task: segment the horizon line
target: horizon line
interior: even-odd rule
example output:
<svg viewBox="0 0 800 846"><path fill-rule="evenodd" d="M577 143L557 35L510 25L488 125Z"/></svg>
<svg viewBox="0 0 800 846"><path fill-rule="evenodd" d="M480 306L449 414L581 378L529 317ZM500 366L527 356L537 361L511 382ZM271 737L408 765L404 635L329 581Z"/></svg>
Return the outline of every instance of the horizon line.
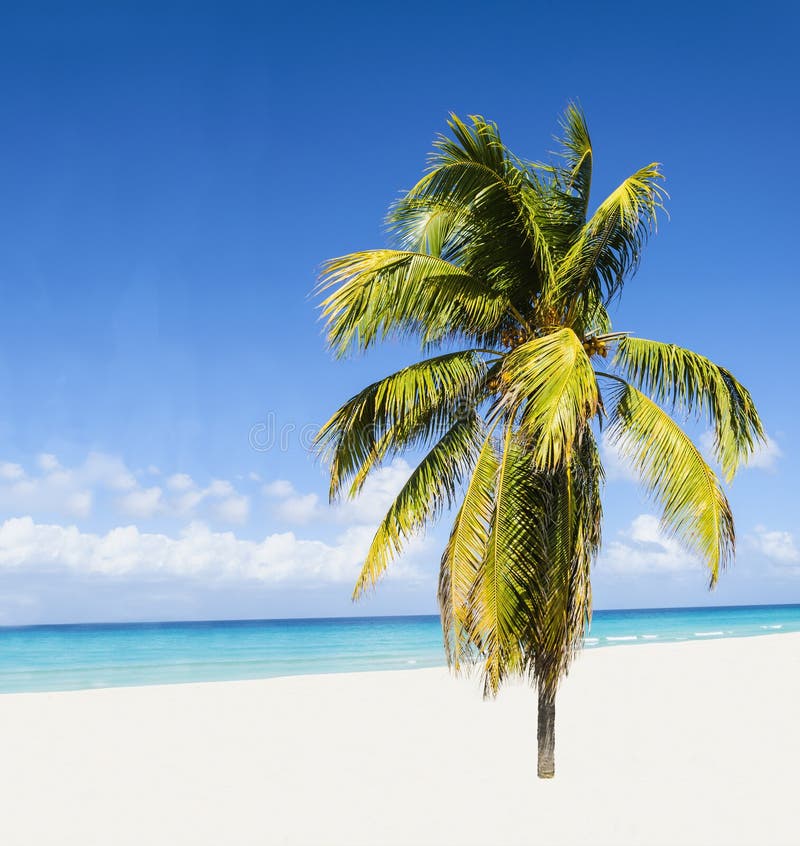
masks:
<svg viewBox="0 0 800 846"><path fill-rule="evenodd" d="M7 630L65 627L91 627L166 625L187 625L233 623L325 622L365 620L393 620L423 618L437 618L441 615L437 613L416 613L400 614L313 616L285 617L190 619L94 621L16 624L0 624L0 632ZM800 602L792 603L766 603L719 605L700 605L678 606L607 608L596 609L593 614L628 612L719 610L770 608L785 608L800 607Z"/></svg>

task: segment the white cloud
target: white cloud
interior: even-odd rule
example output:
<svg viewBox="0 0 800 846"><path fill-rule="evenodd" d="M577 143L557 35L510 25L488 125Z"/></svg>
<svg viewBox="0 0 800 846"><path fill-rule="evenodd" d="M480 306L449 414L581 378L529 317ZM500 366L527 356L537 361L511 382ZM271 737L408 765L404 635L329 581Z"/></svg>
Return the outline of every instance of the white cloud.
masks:
<svg viewBox="0 0 800 846"><path fill-rule="evenodd" d="M336 506L336 518L342 522L368 524L374 526L384 517L389 507L410 475L413 468L404 460L396 458L391 464L375 471L366 481L356 500L344 500Z"/></svg>
<svg viewBox="0 0 800 846"><path fill-rule="evenodd" d="M786 531L768 530L762 526L757 526L754 534L747 536L747 542L751 549L778 564L794 564L800 562L800 551L792 534Z"/></svg>
<svg viewBox="0 0 800 846"><path fill-rule="evenodd" d="M43 474L29 476L20 465L3 464L5 471L0 476L0 509L8 513L23 513L28 512L66 515L72 517L85 517L91 511L93 496L83 465L79 472L63 469L53 455L45 454L38 457L37 464Z"/></svg>
<svg viewBox="0 0 800 846"><path fill-rule="evenodd" d="M84 491L77 491L66 496L64 504L66 513L80 517L86 517L91 513L93 502L93 496L91 491L82 490Z"/></svg>
<svg viewBox="0 0 800 846"><path fill-rule="evenodd" d="M204 502L213 501L207 511L219 520L231 523L242 523L247 520L250 510L249 500L246 496L240 495L232 484L226 480L214 480L205 488L198 487L192 478L186 474L174 474L167 483L178 495L170 504L175 513L184 517L193 515Z"/></svg>
<svg viewBox="0 0 800 846"><path fill-rule="evenodd" d="M172 506L179 515L184 516L191 516L202 501L204 497L203 491L197 489L193 489L185 492L171 501Z"/></svg>
<svg viewBox="0 0 800 846"><path fill-rule="evenodd" d="M280 502L276 507L275 511L280 518L289 522L303 524L309 522L312 518L318 514L319 504L319 498L315 493L310 493L306 495L299 495L291 496Z"/></svg>
<svg viewBox="0 0 800 846"><path fill-rule="evenodd" d="M232 495L235 492L233 486L229 481L223 480L213 480L203 492L203 495L214 498L225 497Z"/></svg>
<svg viewBox="0 0 800 846"><path fill-rule="evenodd" d="M82 463L70 468L63 466L54 455L47 453L39 454L36 463L40 471L40 475L28 475L20 465L7 463L0 465L0 509L12 512L54 513L77 517L84 517L90 515L97 490L128 491L137 488L136 479L120 458L97 452L90 452Z"/></svg>
<svg viewBox="0 0 800 846"><path fill-rule="evenodd" d="M601 569L620 574L673 573L695 570L700 566L696 558L686 552L676 540L667 536L662 532L658 518L649 514L642 514L634 519L628 529L620 532L621 539L612 541L603 548L598 565Z"/></svg>
<svg viewBox="0 0 800 846"><path fill-rule="evenodd" d="M8 519L0 525L0 569L18 569L23 568L121 576L173 576L230 579L255 579L269 583L290 582L352 582L358 573L371 536L363 527L353 527L345 531L332 544L297 538L293 532L277 533L258 541L240 539L230 532L213 532L200 523L193 523L176 537L158 533L142 533L134 526L117 527L103 535L82 532L76 527L36 523L30 516ZM403 566L390 567L389 578L418 578L418 574L406 561Z"/></svg>
<svg viewBox="0 0 800 846"><path fill-rule="evenodd" d="M168 497L160 486L142 487L134 474L120 457L98 452L90 452L82 462L72 467L64 466L53 454L43 453L36 457L38 470L29 475L21 465L8 462L0 463L0 511L8 515L30 514L35 515L61 515L73 518L86 518L91 514L96 503L103 501L123 514L144 519L162 515L192 519L197 516L201 505L204 516L230 523L243 523L249 515L249 500L240 494L228 480L214 480L205 488L198 487L192 477L184 473L173 474L165 482ZM152 476L159 473L159 469L152 466L147 470Z"/></svg>
<svg viewBox="0 0 800 846"><path fill-rule="evenodd" d="M194 480L188 474L182 473L176 473L168 478L166 484L169 489L175 491L184 491L189 490L195 487Z"/></svg>
<svg viewBox="0 0 800 846"><path fill-rule="evenodd" d="M607 479L611 481L616 480L639 481L639 478L631 467L629 462L625 460L617 445L609 438L608 431L604 431L602 435L600 444L601 458Z"/></svg>
<svg viewBox="0 0 800 846"><path fill-rule="evenodd" d="M304 524L314 519L327 519L341 523L376 526L383 517L394 499L412 471L410 465L402 459L396 459L390 465L378 469L369 476L358 496L353 501L344 497L333 506L324 505L316 493L300 494L292 483L283 479L273 480L262 487L263 494L272 499L279 500L272 509L273 513L286 522Z"/></svg>
<svg viewBox="0 0 800 846"><path fill-rule="evenodd" d="M40 469L45 472L52 472L59 468L60 465L58 460L55 455L48 453L43 453L37 456L37 463Z"/></svg>
<svg viewBox="0 0 800 846"><path fill-rule="evenodd" d="M140 483L121 458L103 453L90 453L82 462L70 467L48 454L39 457L32 469L8 462L0 464L0 521L0 548L0 568L126 575L250 579L272 582L353 582L360 569L377 524L412 469L404 460L377 470L368 480L359 498L330 507L316 492L300 492L288 480L274 480L262 486L263 493L272 499L272 512L287 524L315 526L323 520L333 540L304 539L292 531L274 533L260 541L240 538L233 533L213 530L205 524L246 524L251 514L251 501L226 479L215 479L202 487L187 473L164 474L162 483L148 485ZM108 520L115 512L133 520L181 521L189 526L176 534L147 532L135 525L118 526L104 533L92 533L59 522L88 518L97 509L96 519ZM426 543L423 537L410 541L406 554L390 568L389 578L420 578L414 562ZM141 479L155 481L156 472L139 472Z"/></svg>
<svg viewBox="0 0 800 846"><path fill-rule="evenodd" d="M126 491L135 488L138 484L134 474L130 471L121 458L103 453L93 452L88 455L83 465L76 470L66 472L75 473L85 485L97 485L117 491Z"/></svg>
<svg viewBox="0 0 800 846"><path fill-rule="evenodd" d="M290 496L296 492L294 487L290 481L282 479L278 479L263 485L262 492L269 497L282 498Z"/></svg>
<svg viewBox="0 0 800 846"><path fill-rule="evenodd" d="M747 464L748 467L760 469L770 470L774 469L778 461L783 455L782 451L776 441L767 436L765 443L759 446L750 458Z"/></svg>
<svg viewBox="0 0 800 846"><path fill-rule="evenodd" d="M248 497L241 495L235 495L223 500L216 505L214 510L218 517L225 522L238 524L242 524L246 522L249 516L250 510L250 503Z"/></svg>
<svg viewBox="0 0 800 846"><path fill-rule="evenodd" d="M17 480L23 478L25 474L24 470L19 464L4 462L0 464L0 479L5 480Z"/></svg>
<svg viewBox="0 0 800 846"><path fill-rule="evenodd" d="M119 500L120 507L123 512L132 516L142 518L149 518L163 508L162 495L162 489L157 486L145 489L137 489L129 492Z"/></svg>

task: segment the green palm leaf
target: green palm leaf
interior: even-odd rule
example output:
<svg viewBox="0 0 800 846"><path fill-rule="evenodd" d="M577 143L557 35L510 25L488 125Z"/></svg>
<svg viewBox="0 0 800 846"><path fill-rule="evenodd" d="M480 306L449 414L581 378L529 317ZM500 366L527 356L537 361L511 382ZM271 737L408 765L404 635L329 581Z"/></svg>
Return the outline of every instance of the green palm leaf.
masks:
<svg viewBox="0 0 800 846"><path fill-rule="evenodd" d="M608 431L610 439L639 474L648 490L660 504L662 511L662 524L667 532L676 537L686 549L700 557L709 570L711 586L716 583L721 569L731 560L735 544L734 524L730 507L718 479L697 448L671 417L654 402L631 385L620 388L617 404Z"/></svg>
<svg viewBox="0 0 800 846"><path fill-rule="evenodd" d="M508 408L519 418L519 425L531 441L536 461L541 468L555 468L567 457L577 437L597 411L599 398L596 378L589 359L580 340L570 328L564 328L527 342L508 353L503 363L502 378L504 385L503 407Z"/></svg>
<svg viewBox="0 0 800 846"><path fill-rule="evenodd" d="M625 374L629 380L653 397L657 402L670 405L679 412L703 414L714 427L716 456L728 481L732 479L740 463L748 458L764 437L762 425L749 392L725 369L698 354L675 345L628 337L619 342L614 362Z"/></svg>
<svg viewBox="0 0 800 846"><path fill-rule="evenodd" d="M565 248L570 246L586 221L590 198L593 162L593 153L591 141L583 112L576 104L572 103L567 108L560 122L561 134L558 139L560 148L558 152L559 160L554 164L537 163L534 167L537 172L544 173L550 177L549 182L542 185L539 192L547 197L550 205L550 220L548 230L551 252L554 242L558 245L557 254L563 258Z"/></svg>
<svg viewBox="0 0 800 846"><path fill-rule="evenodd" d="M593 154L591 140L583 111L573 102L567 108L561 123L562 132L561 141L565 165L562 169L562 182L565 189L576 194L581 217L585 220L589 204L593 163Z"/></svg>
<svg viewBox="0 0 800 846"><path fill-rule="evenodd" d="M521 251L527 260L528 278L532 297L552 273L552 262L548 243L542 224L544 211L539 203L534 176L503 145L496 125L478 116L471 116L469 126L453 114L448 124L454 137L440 136L436 142L428 173L408 192L406 200L417 204L427 201L448 202L451 208L459 207L481 222L472 234L482 233L484 239L493 234L501 246L510 233L516 241L517 254ZM475 248L470 251L472 259L486 266L486 251ZM503 268L489 262L488 269L495 274ZM398 222L397 210L392 219ZM507 287L513 280L504 279ZM523 280L517 279L512 284L518 284Z"/></svg>
<svg viewBox="0 0 800 846"><path fill-rule="evenodd" d="M664 191L659 184L663 177L656 162L639 170L620 184L601 204L585 225L557 269L552 290L547 295L559 310L567 306L567 311L573 314L586 307L590 297L608 303L620 290L625 280L638 266L644 246L651 232L655 229L657 211L663 208Z"/></svg>
<svg viewBox="0 0 800 846"><path fill-rule="evenodd" d="M437 517L443 508L451 506L455 501L458 488L466 478L480 451L483 425L481 420L473 411L465 421L458 420L417 466L398 494L380 525L372 542L353 593L353 599L358 598L368 587L374 587L388 565L402 550L405 542Z"/></svg>
<svg viewBox="0 0 800 846"><path fill-rule="evenodd" d="M367 387L342 406L320 430L315 441L316 450L330 463L331 479L330 496L334 499L349 480L354 482L351 495L357 493L368 474L391 451L426 443L439 437L462 415L478 401L487 373L487 363L474 351L469 350L442 355L413 364Z"/></svg>
<svg viewBox="0 0 800 846"><path fill-rule="evenodd" d="M527 479L524 471L530 467L522 459L523 453L509 425L504 436L496 478L487 544L477 572L470 598L469 636L483 658L484 695L495 695L505 677L520 672L524 665L524 654L518 637L521 611L525 600L522 588L526 581L519 565L531 559L521 554L531 521L525 492Z"/></svg>
<svg viewBox="0 0 800 846"><path fill-rule="evenodd" d="M500 325L507 310L508 298L491 290L488 284L455 265L436 256L397 250L371 250L333 259L325 265L319 292L334 289L322 302L322 314L325 319L329 347L338 356L345 356L350 350L362 351L389 337L417 336L425 343L437 342L449 337L488 336Z"/></svg>
<svg viewBox="0 0 800 846"><path fill-rule="evenodd" d="M566 673L573 657L580 647L591 616L591 592L590 569L600 547L602 514L601 490L603 473L596 443L590 431L586 431L572 455L569 466L560 468L556 473L539 474L538 501L543 523L541 534L541 551L537 551L538 580L534 583L532 618L533 628L530 638L533 648L529 658L529 669L537 681L539 688L553 694L561 677Z"/></svg>
<svg viewBox="0 0 800 846"><path fill-rule="evenodd" d="M439 578L438 595L441 612L445 648L448 664L458 669L461 663L474 657L470 650L474 643L471 633L471 598L489 543L496 480L499 464L494 444L490 435L484 441L451 530L450 536L442 557Z"/></svg>

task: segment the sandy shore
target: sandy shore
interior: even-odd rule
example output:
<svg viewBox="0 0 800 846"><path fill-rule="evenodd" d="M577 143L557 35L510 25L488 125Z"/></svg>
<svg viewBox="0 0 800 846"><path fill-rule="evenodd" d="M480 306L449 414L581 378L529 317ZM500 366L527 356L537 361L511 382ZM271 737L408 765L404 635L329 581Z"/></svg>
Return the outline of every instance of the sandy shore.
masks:
<svg viewBox="0 0 800 846"><path fill-rule="evenodd" d="M0 841L6 846L85 844L155 846L159 844L347 844L459 844L571 844L797 844L800 840L796 811L800 752L800 634L596 650L584 654L562 689L558 710L557 777L549 783L535 779L535 700L524 687L509 688L495 703L481 701L475 680L454 680L443 670L299 677L259 681L0 696Z"/></svg>

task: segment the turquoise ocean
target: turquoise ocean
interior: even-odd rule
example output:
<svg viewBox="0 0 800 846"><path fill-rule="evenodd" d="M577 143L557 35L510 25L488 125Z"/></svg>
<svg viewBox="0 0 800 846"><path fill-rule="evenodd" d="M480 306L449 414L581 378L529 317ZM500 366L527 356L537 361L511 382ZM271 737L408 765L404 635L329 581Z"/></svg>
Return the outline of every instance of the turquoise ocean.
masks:
<svg viewBox="0 0 800 846"><path fill-rule="evenodd" d="M264 678L304 674L407 669L445 665L439 616L407 616L316 619L57 625L0 628L0 693ZM585 644L588 649L723 638L757 636L800 631L800 605L596 611Z"/></svg>

